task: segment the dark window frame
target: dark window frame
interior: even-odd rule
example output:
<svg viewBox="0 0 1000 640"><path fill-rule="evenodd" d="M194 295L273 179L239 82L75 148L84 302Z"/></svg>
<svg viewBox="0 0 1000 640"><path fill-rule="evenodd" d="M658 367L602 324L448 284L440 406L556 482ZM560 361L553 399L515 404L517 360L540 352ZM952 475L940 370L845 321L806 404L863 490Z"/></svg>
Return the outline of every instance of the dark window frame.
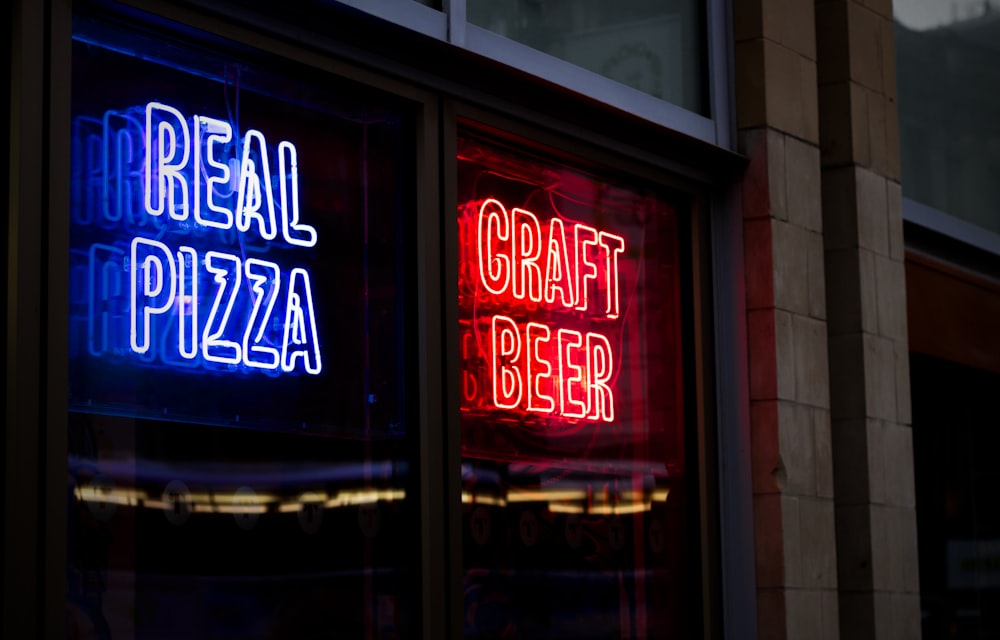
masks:
<svg viewBox="0 0 1000 640"><path fill-rule="evenodd" d="M627 172L691 195L690 310L692 364L684 384L694 396L691 441L698 446L705 634L710 638L753 629L752 544L744 533L753 525L745 482L748 477L746 384L731 368L745 357L746 341L740 321L741 244L733 176L743 163L736 155L670 130L634 122L620 136L590 135L587 128L607 116L607 107L589 107L579 121L565 123L551 113L516 101L489 101L480 89L464 90L460 78L404 81L395 62L383 71L382 59L339 46L336 37L319 37L288 24L263 29L260 15L249 10L234 20L220 12L163 1L129 0L125 5L106 1L77 3L85 12L161 26L167 21L191 28L406 97L418 105L416 276L415 316L420 336L418 394L421 533L422 637L460 637L461 630L460 571L460 495L457 403L450 403L458 379L455 358L447 356L455 334L455 239L451 230L449 176L459 119L478 120L607 167L627 167ZM18 483L16 500L5 499L5 512L22 520L5 534L4 584L33 592L32 602L14 615L5 601L4 629L22 636L65 636L62 615L65 591L66 361L68 266L69 159L63 152L70 137L68 76L73 9L69 0L53 0L14 26L21 52L42 52L22 65L44 81L30 86L16 72L11 79L13 89L26 88L21 101L31 109L16 123L19 140L11 140L12 152L31 162L10 179L21 188L20 201L10 215L23 223L9 240L18 253L10 259L8 278L17 290L31 292L8 305L16 311L7 342L19 345L14 361L22 387L7 385L9 437L4 452L11 464L8 477L37 479ZM20 554L24 562L8 562Z"/></svg>

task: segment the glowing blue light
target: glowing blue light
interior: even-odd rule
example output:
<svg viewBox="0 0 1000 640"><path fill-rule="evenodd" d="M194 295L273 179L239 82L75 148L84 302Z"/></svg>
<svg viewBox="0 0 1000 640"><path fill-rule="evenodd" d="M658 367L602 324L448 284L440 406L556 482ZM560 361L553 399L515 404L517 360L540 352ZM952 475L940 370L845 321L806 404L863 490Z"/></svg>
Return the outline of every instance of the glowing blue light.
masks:
<svg viewBox="0 0 1000 640"><path fill-rule="evenodd" d="M237 364L242 361L241 344L224 338L242 282L241 260L238 256L212 251L205 255L204 261L206 270L214 275L214 280L218 287L211 307L206 319L202 344L202 355L206 361L228 364Z"/></svg>
<svg viewBox="0 0 1000 640"><path fill-rule="evenodd" d="M283 226L282 230L285 241L291 244L307 247L315 246L317 240L317 232L313 227L299 223L298 173L297 168L297 154L295 146L286 141L279 143L278 149L280 182L281 204ZM306 238L298 238L293 232L305 234ZM291 192L289 196L289 182Z"/></svg>
<svg viewBox="0 0 1000 640"><path fill-rule="evenodd" d="M290 283L288 288L283 340L282 345L282 369L287 372L294 370L296 359L301 357L305 364L306 371L313 374L320 373L322 366L314 311L309 273L300 267L292 270ZM289 349L290 344L296 344L298 348Z"/></svg>
<svg viewBox="0 0 1000 640"><path fill-rule="evenodd" d="M296 251L317 245L317 229L300 221L297 150L289 140L270 148L262 131L251 129L239 138L229 122L198 114L188 118L176 107L153 101L144 106L105 113L101 120L81 116L75 123L73 220L83 237L91 238L85 257L87 349L93 357L131 357L142 363L217 371L319 374L323 368L310 271L294 264ZM274 260L248 256L268 253L281 248Z"/></svg>
<svg viewBox="0 0 1000 640"><path fill-rule="evenodd" d="M274 263L251 258L245 262L246 277L251 281L254 300L247 322L247 328L243 338L243 345L244 362L247 366L273 370L279 367L280 354L277 348L264 345L267 324L272 315L281 285L281 274L279 266Z"/></svg>
<svg viewBox="0 0 1000 640"><path fill-rule="evenodd" d="M198 341L198 292L198 258L197 253L192 247L181 247L178 251L178 301L176 306L178 321L178 349L181 357L188 360L195 359L199 354Z"/></svg>
<svg viewBox="0 0 1000 640"><path fill-rule="evenodd" d="M145 193L144 202L147 213L154 216L160 216L168 209L170 217L176 220L187 219L189 198L187 178L182 173L187 166L191 155L191 137L185 119L177 109L157 102L150 102L146 107L145 142L146 153L145 164Z"/></svg>
<svg viewBox="0 0 1000 640"><path fill-rule="evenodd" d="M151 317L171 310L174 301L173 290L176 280L176 268L170 249L163 243L138 237L131 242L130 301L130 340L132 350L138 353L146 353L151 347ZM169 287L164 287L165 265L169 266Z"/></svg>
<svg viewBox="0 0 1000 640"><path fill-rule="evenodd" d="M113 346L112 336L118 324L127 314L127 306L123 304L118 310L116 302L122 299L124 293L121 274L121 267L124 251L112 245L95 244L90 247L88 259L88 280L87 319L88 351L95 356L101 356L109 352Z"/></svg>
<svg viewBox="0 0 1000 640"><path fill-rule="evenodd" d="M219 161L216 156L216 145L226 145L231 142L233 135L231 126L227 122L202 116L195 116L195 146L198 152L194 154L194 189L195 193L194 214L196 222L203 226L229 230L233 225L233 213L231 208L218 203L217 198L224 198L230 196L232 192L231 185L233 174L229 163ZM205 208L219 216L208 216L203 210L203 199ZM204 175L205 185L204 194L200 186ZM202 133L206 134L202 143Z"/></svg>
<svg viewBox="0 0 1000 640"><path fill-rule="evenodd" d="M248 130L244 139L236 214L236 226L239 231L246 233L250 228L255 219L260 236L268 240L273 240L277 234L277 229L266 142L262 133L256 130ZM266 211L266 215L260 211L263 206Z"/></svg>

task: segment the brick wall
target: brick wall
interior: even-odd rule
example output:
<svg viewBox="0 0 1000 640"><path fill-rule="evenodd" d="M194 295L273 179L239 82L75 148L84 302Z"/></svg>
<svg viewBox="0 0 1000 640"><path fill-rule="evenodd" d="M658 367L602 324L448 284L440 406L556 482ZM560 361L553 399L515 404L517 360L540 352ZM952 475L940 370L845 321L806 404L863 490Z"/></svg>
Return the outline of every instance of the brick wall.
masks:
<svg viewBox="0 0 1000 640"><path fill-rule="evenodd" d="M890 2L763 0L734 2L736 102L740 150L750 159L743 185L743 209L759 638L919 638L919 611L906 338L906 310Z"/></svg>

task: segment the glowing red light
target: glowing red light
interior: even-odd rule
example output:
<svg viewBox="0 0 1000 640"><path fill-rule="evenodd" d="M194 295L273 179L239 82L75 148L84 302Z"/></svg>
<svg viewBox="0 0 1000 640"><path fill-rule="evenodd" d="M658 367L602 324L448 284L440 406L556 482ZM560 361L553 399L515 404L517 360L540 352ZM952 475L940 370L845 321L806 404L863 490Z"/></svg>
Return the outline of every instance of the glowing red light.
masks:
<svg viewBox="0 0 1000 640"><path fill-rule="evenodd" d="M558 292L561 306L589 312L592 292L603 296L605 303L604 314L610 318L617 318L619 308L618 257L625 249L624 238L581 223L573 223L572 230L574 263L569 262L566 241L566 231L562 220L553 217L544 227L532 211L519 208L508 210L498 199L488 198L479 207L477 221L477 258L480 281L487 292L496 296L510 295L517 300L554 303ZM544 266L538 263L543 257L543 235L547 236Z"/></svg>
<svg viewBox="0 0 1000 640"><path fill-rule="evenodd" d="M626 251L624 237L582 223L565 221L557 216L543 222L535 213L524 208L508 206L492 197L467 205L463 233L466 260L474 260L476 267L461 272L478 278L469 292L474 301L473 336L463 335L463 358L469 360L473 349L488 355L489 367L479 367L479 376L467 368L462 387L468 405L484 387L491 393L486 408L526 412L573 420L613 422L615 416L614 371L617 359L610 337L592 326L596 321L602 329L613 328L620 311L619 256Z"/></svg>

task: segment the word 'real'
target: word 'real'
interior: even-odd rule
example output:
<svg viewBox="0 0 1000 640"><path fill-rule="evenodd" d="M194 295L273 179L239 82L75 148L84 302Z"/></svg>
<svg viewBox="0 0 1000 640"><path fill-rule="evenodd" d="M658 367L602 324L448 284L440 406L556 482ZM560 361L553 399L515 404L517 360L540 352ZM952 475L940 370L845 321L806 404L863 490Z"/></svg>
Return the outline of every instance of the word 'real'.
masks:
<svg viewBox="0 0 1000 640"><path fill-rule="evenodd" d="M145 108L144 206L148 215L161 216L166 212L173 220L186 220L192 215L196 224L206 228L235 229L245 234L254 226L264 240L274 240L278 235L277 209L281 211L281 238L290 245L309 247L316 245L318 235L313 227L299 223L297 160L296 148L291 142L283 141L277 147L277 176L279 180L279 194L276 202L266 141L262 132L251 129L243 136L241 156L235 176L238 185L235 209L219 195L234 178L232 164L224 155L225 148L233 140L232 126L226 121L195 115L189 125L178 109L152 101Z"/></svg>

